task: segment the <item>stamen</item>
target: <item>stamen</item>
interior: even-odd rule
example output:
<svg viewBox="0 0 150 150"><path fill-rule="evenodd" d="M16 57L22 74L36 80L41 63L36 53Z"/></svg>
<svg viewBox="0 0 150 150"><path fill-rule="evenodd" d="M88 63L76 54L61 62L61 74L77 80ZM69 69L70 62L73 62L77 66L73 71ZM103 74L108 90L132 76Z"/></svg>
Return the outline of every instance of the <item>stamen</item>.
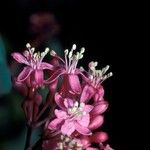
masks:
<svg viewBox="0 0 150 150"><path fill-rule="evenodd" d="M31 47L30 43L27 43L26 46L27 48L31 48Z"/></svg>
<svg viewBox="0 0 150 150"><path fill-rule="evenodd" d="M51 49L47 48L45 50L45 54L47 54L50 50Z"/></svg>
<svg viewBox="0 0 150 150"><path fill-rule="evenodd" d="M55 56L56 54L57 53L53 50L51 50L50 53L51 56Z"/></svg>
<svg viewBox="0 0 150 150"><path fill-rule="evenodd" d="M76 44L73 44L72 49L73 50L77 49L76 48Z"/></svg>

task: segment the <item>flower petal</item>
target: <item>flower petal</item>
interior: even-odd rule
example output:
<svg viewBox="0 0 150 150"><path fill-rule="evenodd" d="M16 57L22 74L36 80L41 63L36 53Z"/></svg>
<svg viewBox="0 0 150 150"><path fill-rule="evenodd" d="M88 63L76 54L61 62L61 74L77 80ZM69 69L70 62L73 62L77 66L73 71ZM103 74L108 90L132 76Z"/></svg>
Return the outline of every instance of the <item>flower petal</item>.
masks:
<svg viewBox="0 0 150 150"><path fill-rule="evenodd" d="M92 134L90 130L86 127L81 126L78 122L75 122L75 127L78 132L84 135L91 135Z"/></svg>
<svg viewBox="0 0 150 150"><path fill-rule="evenodd" d="M99 116L93 117L91 118L90 122L89 129L94 130L98 128L102 125L104 121L104 117L100 115Z"/></svg>
<svg viewBox="0 0 150 150"><path fill-rule="evenodd" d="M95 106L90 105L86 105L85 104L84 111L88 113L91 112L94 107Z"/></svg>
<svg viewBox="0 0 150 150"><path fill-rule="evenodd" d="M80 102L86 102L92 98L95 92L94 88L93 87L89 85L85 85L82 92L80 100Z"/></svg>
<svg viewBox="0 0 150 150"><path fill-rule="evenodd" d="M63 119L59 119L57 118L53 120L49 123L48 128L48 129L52 130L56 130L60 128L63 122Z"/></svg>
<svg viewBox="0 0 150 150"><path fill-rule="evenodd" d="M21 54L17 52L15 52L11 54L14 59L18 62L21 63L28 65L30 64L28 63L26 58Z"/></svg>
<svg viewBox="0 0 150 150"><path fill-rule="evenodd" d="M32 72L33 71L32 68L27 66L28 67L24 67L23 71L21 72L17 78L18 81L21 82L27 79Z"/></svg>
<svg viewBox="0 0 150 150"><path fill-rule="evenodd" d="M40 69L45 70L43 69L53 70L54 69L53 65L50 64L45 62L42 62L40 65Z"/></svg>
<svg viewBox="0 0 150 150"><path fill-rule="evenodd" d="M93 109L90 113L93 115L96 115L104 113L107 109L108 107L108 102L104 101L101 101L99 102L95 105Z"/></svg>
<svg viewBox="0 0 150 150"><path fill-rule="evenodd" d="M47 85L48 84L51 83L58 79L59 77L60 76L65 73L65 70L63 69L59 69L57 70L50 76L51 77L44 81Z"/></svg>
<svg viewBox="0 0 150 150"><path fill-rule="evenodd" d="M94 96L94 101L97 102L103 100L104 94L104 90L102 86L98 89L97 90Z"/></svg>
<svg viewBox="0 0 150 150"><path fill-rule="evenodd" d="M61 110L55 109L55 115L58 117L56 118L65 119L67 118L67 113L66 112Z"/></svg>
<svg viewBox="0 0 150 150"><path fill-rule="evenodd" d="M75 130L75 126L73 121L67 120L66 120L64 124L63 124L61 128L61 132L65 135L66 135L70 136Z"/></svg>
<svg viewBox="0 0 150 150"><path fill-rule="evenodd" d="M64 104L66 108L74 107L73 106L74 103L72 99L66 98L64 100Z"/></svg>
<svg viewBox="0 0 150 150"><path fill-rule="evenodd" d="M58 93L56 93L55 96L55 101L58 106L63 110L67 109L66 108L64 104L64 100L60 94Z"/></svg>
<svg viewBox="0 0 150 150"><path fill-rule="evenodd" d="M81 92L81 85L79 79L80 78L76 75L72 74L68 74L68 81L71 89L70 90L77 94L80 94Z"/></svg>
<svg viewBox="0 0 150 150"><path fill-rule="evenodd" d="M87 115L84 115L76 121L82 126L87 127L88 127L88 126L90 122L90 118L89 114L85 114Z"/></svg>
<svg viewBox="0 0 150 150"><path fill-rule="evenodd" d="M38 85L42 85L43 83L44 77L43 70L35 70L35 80Z"/></svg>

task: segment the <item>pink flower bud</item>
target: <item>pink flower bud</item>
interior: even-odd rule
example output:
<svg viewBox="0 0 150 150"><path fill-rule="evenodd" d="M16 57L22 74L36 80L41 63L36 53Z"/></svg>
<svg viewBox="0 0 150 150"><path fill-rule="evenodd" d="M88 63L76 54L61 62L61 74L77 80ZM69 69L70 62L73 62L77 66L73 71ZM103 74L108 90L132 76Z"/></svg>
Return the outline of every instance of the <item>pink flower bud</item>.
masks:
<svg viewBox="0 0 150 150"><path fill-rule="evenodd" d="M93 117L91 120L89 127L89 129L94 130L98 128L102 125L104 121L104 117L100 115L100 116Z"/></svg>
<svg viewBox="0 0 150 150"><path fill-rule="evenodd" d="M95 133L95 134L91 136L91 141L96 143L105 142L107 139L108 141L108 134L105 132L99 132Z"/></svg>

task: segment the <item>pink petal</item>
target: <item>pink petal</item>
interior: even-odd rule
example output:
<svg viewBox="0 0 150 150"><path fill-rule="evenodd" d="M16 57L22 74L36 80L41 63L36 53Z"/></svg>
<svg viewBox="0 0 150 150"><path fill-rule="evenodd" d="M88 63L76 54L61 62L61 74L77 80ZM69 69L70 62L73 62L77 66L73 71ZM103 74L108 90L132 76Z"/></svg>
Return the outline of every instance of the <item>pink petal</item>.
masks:
<svg viewBox="0 0 150 150"><path fill-rule="evenodd" d="M63 125L62 124L61 130L62 134L70 136L75 130L75 126L73 121L68 120L67 119Z"/></svg>
<svg viewBox="0 0 150 150"><path fill-rule="evenodd" d="M108 134L105 132L96 132L95 134L91 136L91 141L96 142L94 143L106 142L104 141L108 140Z"/></svg>
<svg viewBox="0 0 150 150"><path fill-rule="evenodd" d="M68 117L66 112L61 110L55 109L55 115L58 117L56 118L65 119Z"/></svg>
<svg viewBox="0 0 150 150"><path fill-rule="evenodd" d="M90 118L89 114L87 114L83 116L76 121L82 126L87 127L88 127L88 126L90 122Z"/></svg>
<svg viewBox="0 0 150 150"><path fill-rule="evenodd" d="M26 59L23 55L17 52L15 52L11 54L12 56L17 62L22 63L28 65L29 65L29 64Z"/></svg>
<svg viewBox="0 0 150 150"><path fill-rule="evenodd" d="M92 86L86 85L85 85L82 92L80 100L80 102L86 102L91 99L95 92L94 88Z"/></svg>
<svg viewBox="0 0 150 150"><path fill-rule="evenodd" d="M48 129L53 130L58 130L61 126L63 122L63 119L59 119L57 118L53 120L49 123L48 128Z"/></svg>
<svg viewBox="0 0 150 150"><path fill-rule="evenodd" d="M75 122L75 127L78 132L84 135L91 135L92 134L90 130L86 127L81 126L78 122Z"/></svg>
<svg viewBox="0 0 150 150"><path fill-rule="evenodd" d="M104 121L104 117L100 115L101 116L92 117L90 123L89 128L90 130L94 130L100 127L100 125L101 127Z"/></svg>
<svg viewBox="0 0 150 150"><path fill-rule="evenodd" d="M77 94L80 94L81 92L81 85L79 79L80 78L76 75L72 74L68 74L68 81L72 91Z"/></svg>
<svg viewBox="0 0 150 150"><path fill-rule="evenodd" d="M73 106L74 103L72 99L66 98L64 100L64 104L66 108L74 107Z"/></svg>
<svg viewBox="0 0 150 150"><path fill-rule="evenodd" d="M94 96L94 101L97 102L103 100L104 94L104 90L102 86L98 89L97 90Z"/></svg>
<svg viewBox="0 0 150 150"><path fill-rule="evenodd" d="M56 93L55 96L55 101L58 106L62 109L65 110L66 109L64 105L64 100L59 93Z"/></svg>
<svg viewBox="0 0 150 150"><path fill-rule="evenodd" d="M27 66L28 67L24 67L23 71L21 72L17 78L18 81L21 82L27 79L32 72L33 71L32 68Z"/></svg>
<svg viewBox="0 0 150 150"><path fill-rule="evenodd" d="M43 71L44 70L35 70L35 80L38 85L42 85L43 83L44 76Z"/></svg>
<svg viewBox="0 0 150 150"><path fill-rule="evenodd" d="M108 107L108 102L104 101L100 101L100 102L96 104L91 112L89 112L93 115L96 115L104 113Z"/></svg>
<svg viewBox="0 0 150 150"><path fill-rule="evenodd" d="M43 70L45 69L52 70L54 69L53 65L50 64L45 62L42 62L40 65L40 69Z"/></svg>
<svg viewBox="0 0 150 150"><path fill-rule="evenodd" d="M84 111L88 113L91 112L94 107L95 106L90 105L86 105L85 104Z"/></svg>
<svg viewBox="0 0 150 150"><path fill-rule="evenodd" d="M46 84L52 83L52 82L56 81L59 77L60 76L65 73L65 70L63 69L59 69L57 70L50 76L51 77L46 80L45 81Z"/></svg>

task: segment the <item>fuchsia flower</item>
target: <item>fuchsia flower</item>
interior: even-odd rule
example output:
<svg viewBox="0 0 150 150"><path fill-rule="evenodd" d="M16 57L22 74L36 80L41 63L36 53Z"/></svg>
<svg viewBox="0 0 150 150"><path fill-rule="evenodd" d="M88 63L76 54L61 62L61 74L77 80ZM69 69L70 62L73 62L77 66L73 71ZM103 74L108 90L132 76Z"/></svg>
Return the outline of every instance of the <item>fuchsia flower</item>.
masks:
<svg viewBox="0 0 150 150"><path fill-rule="evenodd" d="M93 130L101 126L103 122L103 116L99 115L102 114L107 109L108 105L108 103L104 101L98 103L93 106L92 105L88 105L82 102L74 101L72 99L66 98L62 98L60 94L57 93L55 96L55 100L57 104L61 109L62 110L55 109L55 114L57 118L50 122L48 126L49 129L54 130L61 130L62 134L70 136L75 130L79 132L80 134L87 135L91 134L91 132L89 129Z"/></svg>
<svg viewBox="0 0 150 150"><path fill-rule="evenodd" d="M89 114L93 108L93 106L91 105L86 105L85 103L81 103L77 101L73 101L72 99L66 98L64 99L57 93L55 97L55 100L57 104L61 109L62 110L55 109L55 114L57 118L53 120L49 123L48 128L52 130L61 130L62 134L70 136L74 131L78 131L81 134L86 135L90 135L91 133L91 132L88 128L90 121L90 116Z"/></svg>
<svg viewBox="0 0 150 150"><path fill-rule="evenodd" d="M105 74L109 68L108 64L105 68L104 68L101 70L96 70L96 66L98 65L98 62L90 62L89 65L89 72L86 74L88 74L88 78L86 78L86 82L83 89L84 92L82 92L81 99L82 103L83 102L90 100L93 96L95 102L97 102L103 100L104 92L104 90L101 84L103 81L112 76L112 72L108 73L110 74L105 75Z"/></svg>
<svg viewBox="0 0 150 150"><path fill-rule="evenodd" d="M78 75L81 74L83 76L84 76L81 71L81 70L77 68L78 61L83 58L83 54L85 50L84 48L81 48L81 51L76 53L77 54L73 54L73 53L76 48L76 46L75 43L69 53L68 49L64 51L65 55L65 60L64 60L57 55L54 51L51 51L51 55L56 59L61 61L63 64L62 66L60 63L60 66L49 79L44 82L49 84L53 82L58 79L62 74L63 76L63 81L61 89L62 92L66 97L65 93L69 93L69 92L73 94L80 94L82 89L81 90L81 86Z"/></svg>
<svg viewBox="0 0 150 150"><path fill-rule="evenodd" d="M44 52L40 53L41 52L35 53L34 54L35 49L33 47L32 49L29 43L26 46L28 50L26 50L23 54L23 55L17 52L12 53L12 57L19 63L24 64L26 65L23 70L19 75L17 78L18 83L19 82L22 82L27 81L27 83L28 83L34 87L41 86L43 84L44 78L43 70L47 69L52 71L53 67L51 64L44 62L42 62L45 56L49 51L49 49L47 47Z"/></svg>

